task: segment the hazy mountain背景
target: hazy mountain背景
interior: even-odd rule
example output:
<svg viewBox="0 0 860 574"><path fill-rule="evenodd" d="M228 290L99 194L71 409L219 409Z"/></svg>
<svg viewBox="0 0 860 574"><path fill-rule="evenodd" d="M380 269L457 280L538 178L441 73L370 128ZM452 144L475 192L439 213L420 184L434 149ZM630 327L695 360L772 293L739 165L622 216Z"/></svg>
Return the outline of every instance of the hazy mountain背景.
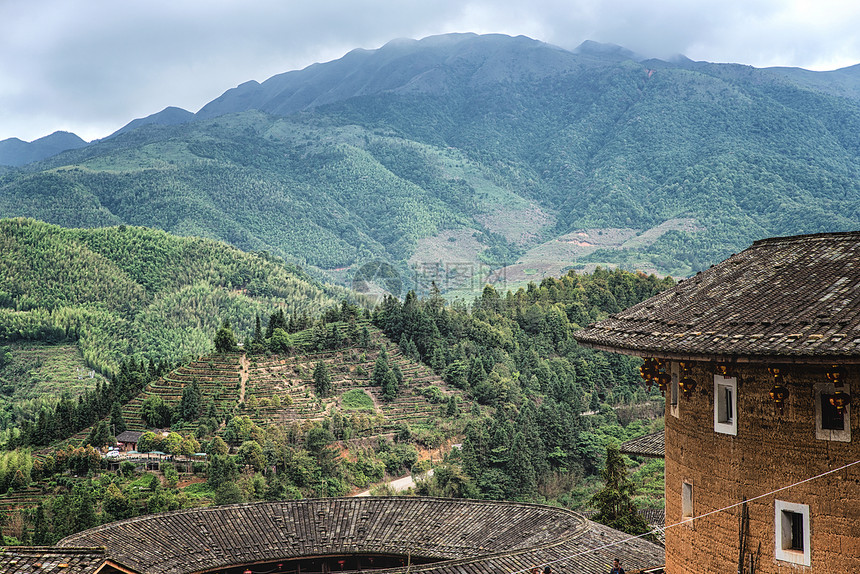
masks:
<svg viewBox="0 0 860 574"><path fill-rule="evenodd" d="M17 138L10 138L0 141L0 166L21 166L50 157L67 150L85 147L88 143L76 135L68 132L59 131L31 142L25 142Z"/></svg>
<svg viewBox="0 0 860 574"><path fill-rule="evenodd" d="M462 287L462 276L451 280L451 265L490 269L508 265L502 275L514 284L600 264L680 275L690 274L765 236L854 229L860 219L858 164L860 153L860 67L827 72L695 62L680 57L672 61L644 60L625 49L588 42L571 52L520 36L454 34L419 40L396 40L377 50L354 50L341 59L235 87L202 108L193 119L183 110L168 110L132 123L107 139L0 176L0 215L31 217L70 227L131 224L223 240L245 250L265 251L347 281L357 267L374 258L389 261L416 285L409 268L427 269L443 290Z"/></svg>

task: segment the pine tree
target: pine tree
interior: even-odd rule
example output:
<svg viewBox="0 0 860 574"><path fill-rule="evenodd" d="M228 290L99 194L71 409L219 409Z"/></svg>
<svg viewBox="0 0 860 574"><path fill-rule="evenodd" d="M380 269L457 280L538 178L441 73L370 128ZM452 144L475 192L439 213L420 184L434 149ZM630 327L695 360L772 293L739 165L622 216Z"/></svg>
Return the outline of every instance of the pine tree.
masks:
<svg viewBox="0 0 860 574"><path fill-rule="evenodd" d="M120 403L116 400L111 407L110 424L112 432L116 435L125 431L126 429L126 423L123 416Z"/></svg>
<svg viewBox="0 0 860 574"><path fill-rule="evenodd" d="M327 367L324 361L320 361L316 364L313 375L316 392L318 396L323 397L327 396L331 390L331 378Z"/></svg>
<svg viewBox="0 0 860 574"><path fill-rule="evenodd" d="M41 502L37 505L34 523L33 544L38 545L47 545L48 541L48 534L44 508Z"/></svg>
<svg viewBox="0 0 860 574"><path fill-rule="evenodd" d="M258 348L263 345L264 342L260 317L258 313L256 316L253 343Z"/></svg>
<svg viewBox="0 0 860 574"><path fill-rule="evenodd" d="M383 346L375 362L371 380L375 386L383 386L385 375L390 371L388 359L384 348Z"/></svg>
<svg viewBox="0 0 860 574"><path fill-rule="evenodd" d="M446 417L451 418L455 418L459 417L460 411L457 396L453 395L449 397L446 408Z"/></svg>
<svg viewBox="0 0 860 574"><path fill-rule="evenodd" d="M394 373L390 370L388 370L383 377L382 388L382 396L385 401L392 401L398 395L398 385Z"/></svg>
<svg viewBox="0 0 860 574"><path fill-rule="evenodd" d="M368 329L366 325L362 327L360 332L358 342L358 346L362 348L368 348L370 345L370 334Z"/></svg>
<svg viewBox="0 0 860 574"><path fill-rule="evenodd" d="M592 503L598 511L592 520L633 535L648 533L650 529L644 518L637 512L632 499L635 494L636 487L632 480L628 479L626 465L618 447L610 444L606 450L606 462L602 474L605 485L603 489L593 496Z"/></svg>
<svg viewBox="0 0 860 574"><path fill-rule="evenodd" d="M186 386L183 390L179 406L179 414L183 420L188 422L196 420L199 416L200 412L202 395L196 378L193 378L191 384Z"/></svg>

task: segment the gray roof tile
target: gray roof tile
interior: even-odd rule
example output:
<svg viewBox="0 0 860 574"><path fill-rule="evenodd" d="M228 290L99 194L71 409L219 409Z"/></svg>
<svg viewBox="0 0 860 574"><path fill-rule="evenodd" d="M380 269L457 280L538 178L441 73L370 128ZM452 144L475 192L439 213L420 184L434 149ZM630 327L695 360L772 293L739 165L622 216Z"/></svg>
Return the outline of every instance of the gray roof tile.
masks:
<svg viewBox="0 0 860 574"><path fill-rule="evenodd" d="M596 348L646 356L715 360L809 362L825 363L834 361L860 363L860 231L766 239L755 242L751 247L651 298L574 334L579 342Z"/></svg>

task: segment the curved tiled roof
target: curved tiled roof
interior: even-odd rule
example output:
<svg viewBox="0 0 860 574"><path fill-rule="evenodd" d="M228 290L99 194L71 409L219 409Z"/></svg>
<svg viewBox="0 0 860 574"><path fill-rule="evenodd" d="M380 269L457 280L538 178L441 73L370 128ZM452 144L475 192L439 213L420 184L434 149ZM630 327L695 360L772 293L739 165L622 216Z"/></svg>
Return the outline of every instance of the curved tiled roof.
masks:
<svg viewBox="0 0 860 574"><path fill-rule="evenodd" d="M766 361L827 363L860 363L860 231L766 239L755 242L751 247L653 297L574 334L579 342L595 348L638 355L675 359L761 362Z"/></svg>
<svg viewBox="0 0 860 574"><path fill-rule="evenodd" d="M107 561L105 548L73 548L41 547L29 547L20 546L14 547L0 548L0 574L32 574L36 573L53 574L103 574L121 572L129 572L121 567L112 565Z"/></svg>
<svg viewBox="0 0 860 574"><path fill-rule="evenodd" d="M623 454L642 456L654 458L665 458L665 438L664 431L642 436L622 443L620 451Z"/></svg>
<svg viewBox="0 0 860 574"><path fill-rule="evenodd" d="M604 573L613 556L623 555L629 571L663 565L663 548L595 523L565 509L521 503L405 497L363 497L253 503L162 513L112 523L66 537L59 546L105 546L110 558L142 573L184 574L225 567L305 557L360 554L395 554L439 560L431 564L411 565L410 572L472 574L513 573L551 562L558 570L570 569L580 573Z"/></svg>

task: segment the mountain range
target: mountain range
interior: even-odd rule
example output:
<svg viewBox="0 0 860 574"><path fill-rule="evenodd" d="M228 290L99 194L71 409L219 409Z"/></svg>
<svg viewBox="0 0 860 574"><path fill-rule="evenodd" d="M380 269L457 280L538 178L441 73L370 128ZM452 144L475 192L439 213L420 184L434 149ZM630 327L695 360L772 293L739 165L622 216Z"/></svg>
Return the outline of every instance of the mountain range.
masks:
<svg viewBox="0 0 860 574"><path fill-rule="evenodd" d="M514 285L565 271L607 265L685 276L705 267L765 236L855 229L860 219L860 65L831 72L694 62L680 56L670 61L645 59L623 48L587 42L572 52L522 36L454 34L418 40L395 40L376 50L354 50L341 59L232 88L194 114L174 107L131 123L106 139L0 174L0 215L31 217L70 227L133 224L223 240L245 250L266 251L345 283L368 260L393 263L410 286L427 287L431 278L449 292L499 277Z"/></svg>
<svg viewBox="0 0 860 574"><path fill-rule="evenodd" d="M74 133L58 131L28 143L17 138L10 138L0 141L0 166L21 166L50 157L67 150L81 148L89 144Z"/></svg>

